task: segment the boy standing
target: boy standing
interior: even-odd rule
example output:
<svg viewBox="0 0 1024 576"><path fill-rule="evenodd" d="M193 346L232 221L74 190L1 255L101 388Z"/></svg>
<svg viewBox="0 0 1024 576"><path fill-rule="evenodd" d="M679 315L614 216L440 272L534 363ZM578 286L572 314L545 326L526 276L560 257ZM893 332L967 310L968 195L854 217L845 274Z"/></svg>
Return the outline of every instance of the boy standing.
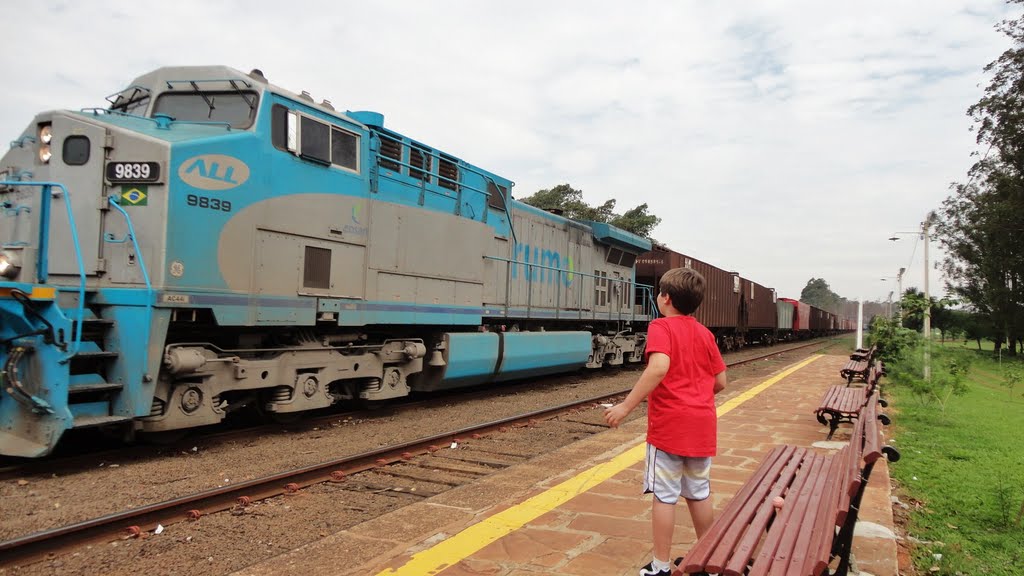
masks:
<svg viewBox="0 0 1024 576"><path fill-rule="evenodd" d="M649 363L625 401L606 410L604 416L609 425L616 427L644 398L648 397L647 451L644 478L644 493L653 493L652 512L653 560L639 571L640 576L670 576L673 567L670 563L670 549L675 520L675 505L680 495L685 498L698 539L709 529L713 519L713 507L710 498L710 476L711 458L717 451L717 416L713 397L726 387L725 366L713 335L692 316L702 301L704 293L704 279L697 271L687 268L675 268L665 273L660 282L657 303L662 316L649 324L646 351Z"/></svg>

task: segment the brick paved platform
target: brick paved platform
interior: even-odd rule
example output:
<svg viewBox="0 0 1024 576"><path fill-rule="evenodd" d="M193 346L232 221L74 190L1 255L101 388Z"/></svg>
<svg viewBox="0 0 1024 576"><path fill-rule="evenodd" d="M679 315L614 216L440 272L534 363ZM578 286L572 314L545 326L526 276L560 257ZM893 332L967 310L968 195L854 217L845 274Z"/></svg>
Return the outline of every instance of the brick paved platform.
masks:
<svg viewBox="0 0 1024 576"><path fill-rule="evenodd" d="M640 417L621 426L484 479L389 514L236 573L240 576L259 576L283 574L322 575L416 575L437 574L445 576L606 575L634 575L650 558L650 497L640 495L645 419ZM831 442L823 442L829 430L815 420L813 412L827 387L840 382L838 372L848 357L824 354L799 362L765 380L732 382L719 401L719 456L713 460L712 478L715 509L721 510L771 447L784 443L813 446L826 452L849 440L850 425L842 425ZM854 545L854 566L864 574L898 576L887 464L883 458L875 467L860 511ZM679 506L672 556L684 555L696 537L685 507Z"/></svg>

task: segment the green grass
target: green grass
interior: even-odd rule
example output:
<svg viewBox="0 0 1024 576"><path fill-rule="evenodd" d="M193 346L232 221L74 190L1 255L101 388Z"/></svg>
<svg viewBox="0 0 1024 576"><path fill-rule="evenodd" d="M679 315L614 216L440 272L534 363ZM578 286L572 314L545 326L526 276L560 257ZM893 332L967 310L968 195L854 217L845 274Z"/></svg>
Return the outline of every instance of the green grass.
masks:
<svg viewBox="0 0 1024 576"><path fill-rule="evenodd" d="M911 505L908 534L924 542L915 547L915 564L919 574L974 574L1015 575L1024 574L1024 521L1017 521L1024 497L1024 392L1019 386L1011 391L1001 385L1003 370L988 352L977 354L968 377L968 392L949 401L944 414L935 402L925 403L903 386L889 386L886 390L892 401L894 446L901 451L902 459L890 467L892 475L902 489L901 499ZM933 554L942 554L941 560L936 560Z"/></svg>

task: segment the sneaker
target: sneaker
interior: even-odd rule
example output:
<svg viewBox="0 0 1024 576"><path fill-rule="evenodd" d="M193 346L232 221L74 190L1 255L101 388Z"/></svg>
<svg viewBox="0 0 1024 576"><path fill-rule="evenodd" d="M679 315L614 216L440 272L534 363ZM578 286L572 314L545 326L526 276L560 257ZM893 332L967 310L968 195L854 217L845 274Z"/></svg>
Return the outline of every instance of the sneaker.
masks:
<svg viewBox="0 0 1024 576"><path fill-rule="evenodd" d="M653 567L653 560L639 570L639 576L671 576L671 568L662 570L655 570Z"/></svg>
<svg viewBox="0 0 1024 576"><path fill-rule="evenodd" d="M684 558L680 557L675 559L669 568L661 570L655 570L653 567L653 561L641 568L639 572L639 576L670 576L675 568L677 568Z"/></svg>

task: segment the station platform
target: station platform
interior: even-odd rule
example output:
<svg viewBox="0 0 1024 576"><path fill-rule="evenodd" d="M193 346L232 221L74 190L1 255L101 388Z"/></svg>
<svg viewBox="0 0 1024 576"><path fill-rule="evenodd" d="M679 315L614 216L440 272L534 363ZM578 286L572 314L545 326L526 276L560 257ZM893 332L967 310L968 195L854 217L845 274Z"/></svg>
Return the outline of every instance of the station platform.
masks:
<svg viewBox="0 0 1024 576"><path fill-rule="evenodd" d="M301 575L441 575L446 576L603 575L633 576L651 557L650 515L651 495L641 495L646 418L636 418L620 426L488 477L311 543L306 546L237 572L237 576ZM812 446L823 451L837 450L849 437L850 425L841 426L831 442L824 442L829 429L816 421L813 412L828 386L840 383L838 372L848 358L839 354L814 355L764 378L730 381L728 389L718 396L719 451L712 464L712 491L716 512L721 510L773 446L784 443ZM862 502L854 543L854 573L897 576L898 570L888 468L884 458L876 464ZM679 504L671 557L684 556L696 537L685 505Z"/></svg>

